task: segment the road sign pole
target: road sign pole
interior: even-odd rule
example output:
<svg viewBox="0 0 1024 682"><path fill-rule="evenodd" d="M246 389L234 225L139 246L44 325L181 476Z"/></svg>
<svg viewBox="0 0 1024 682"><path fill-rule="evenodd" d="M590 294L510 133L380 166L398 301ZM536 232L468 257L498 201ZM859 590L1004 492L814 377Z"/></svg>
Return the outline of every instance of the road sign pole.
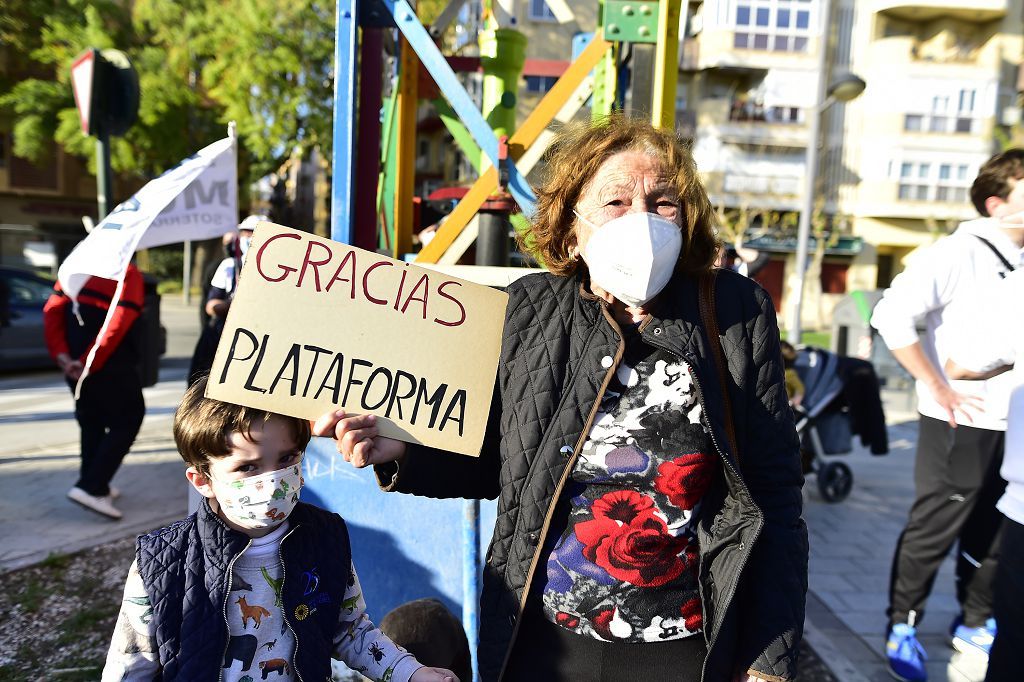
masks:
<svg viewBox="0 0 1024 682"><path fill-rule="evenodd" d="M97 133L96 149L97 171L97 184L98 222L102 221L113 207L112 198L112 176L110 160L109 135L102 130Z"/></svg>

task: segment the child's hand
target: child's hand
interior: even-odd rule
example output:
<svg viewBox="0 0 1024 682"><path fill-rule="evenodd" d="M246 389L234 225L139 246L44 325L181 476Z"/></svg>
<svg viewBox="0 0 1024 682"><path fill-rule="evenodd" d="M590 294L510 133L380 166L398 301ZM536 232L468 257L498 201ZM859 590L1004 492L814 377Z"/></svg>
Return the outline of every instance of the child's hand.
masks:
<svg viewBox="0 0 1024 682"><path fill-rule="evenodd" d="M410 679L411 682L459 682L459 678L451 671L446 669L441 668L421 667L414 673Z"/></svg>
<svg viewBox="0 0 1024 682"><path fill-rule="evenodd" d="M376 424L377 417L373 415L359 415L347 416L343 410L327 412L315 421L312 428L313 435L335 438L338 452L357 468L396 461L404 456L406 449L406 443L391 438L380 436Z"/></svg>

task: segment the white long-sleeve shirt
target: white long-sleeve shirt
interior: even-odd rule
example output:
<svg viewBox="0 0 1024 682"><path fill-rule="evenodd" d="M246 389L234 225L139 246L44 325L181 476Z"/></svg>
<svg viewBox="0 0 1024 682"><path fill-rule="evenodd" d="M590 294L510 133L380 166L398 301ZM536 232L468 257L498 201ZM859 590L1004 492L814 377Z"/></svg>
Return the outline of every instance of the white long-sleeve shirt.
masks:
<svg viewBox="0 0 1024 682"><path fill-rule="evenodd" d="M955 233L918 252L904 272L897 276L874 309L871 322L890 349L900 349L920 340L914 323L923 318L926 336L921 339L924 353L940 372L949 354L950 345L965 336L969 339L975 335L965 321L984 294L1001 281L1008 271L1000 260L977 236L985 237L1014 267L1024 266L1024 250L1017 246L992 218L985 218L962 223ZM955 391L980 397L984 406L981 413L974 416L971 426L993 430L1005 430L1011 379L1005 375L986 381L950 381ZM924 383L917 380L918 411L923 415L945 421L948 417Z"/></svg>
<svg viewBox="0 0 1024 682"><path fill-rule="evenodd" d="M242 682L268 678L278 682L289 682L297 679L292 663L295 646L294 636L284 620L279 595L282 568L279 557L279 547L289 525L285 523L266 536L255 538L234 564L227 614L229 634L229 652L221 679L225 682ZM407 682L421 665L411 654L396 645L369 620L358 578L352 565L350 583L346 589L334 638L332 657L340 660L369 679ZM103 682L150 682L159 676L160 666L156 651L155 630L148 593L134 561L127 577L123 600L102 677Z"/></svg>
<svg viewBox="0 0 1024 682"><path fill-rule="evenodd" d="M1013 384L1009 405L1008 422L1001 475L1007 482L1007 489L997 505L998 509L1009 518L1024 525L1024 306L1024 268L1010 275L979 300L970 319L965 320L972 330L972 334L961 337L950 349L951 359L959 366L976 373L984 373L1005 365L1014 365L1013 370L1007 375Z"/></svg>

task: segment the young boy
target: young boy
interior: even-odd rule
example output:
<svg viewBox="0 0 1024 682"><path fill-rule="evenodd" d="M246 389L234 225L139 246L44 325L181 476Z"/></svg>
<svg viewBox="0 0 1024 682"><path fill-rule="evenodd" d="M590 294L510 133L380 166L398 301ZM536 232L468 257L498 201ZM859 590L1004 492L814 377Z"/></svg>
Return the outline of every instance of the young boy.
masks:
<svg viewBox="0 0 1024 682"><path fill-rule="evenodd" d="M238 682L302 680L320 682L331 679L331 658L337 658L370 679L421 682L458 682L449 670L426 667L380 632L368 618L351 557L346 525L339 516L298 501L302 485L301 462L311 431L306 421L205 398L206 378L189 388L175 414L174 435L180 453L187 464L186 478L205 499L197 514L138 539L102 680L219 680Z"/></svg>

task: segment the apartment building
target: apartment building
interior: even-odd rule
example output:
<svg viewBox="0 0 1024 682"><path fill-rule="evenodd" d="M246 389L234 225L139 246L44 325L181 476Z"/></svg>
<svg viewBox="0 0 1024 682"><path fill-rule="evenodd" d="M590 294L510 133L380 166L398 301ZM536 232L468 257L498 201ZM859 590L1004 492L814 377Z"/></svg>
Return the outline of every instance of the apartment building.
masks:
<svg viewBox="0 0 1024 682"><path fill-rule="evenodd" d="M953 229L959 221L978 217L967 194L980 165L999 149L998 135L1020 121L1018 77L1024 46L1024 2L1018 0L843 0L838 3L838 23L844 31L833 68L855 72L869 84L861 99L835 107L827 131L828 159L822 170L835 210L852 217L853 231L864 238L865 248L858 257L857 287L886 286L915 248L929 243Z"/></svg>
<svg viewBox="0 0 1024 682"><path fill-rule="evenodd" d="M1024 11L1021 0L832 0L826 27L824 0L691 0L681 53L678 126L693 133L695 155L714 203L726 209L746 208L758 226L765 216L801 211L806 153L820 63L824 62L828 79L851 72L867 81L865 93L849 103L835 103L823 112L815 201L844 236L831 237L820 273L819 300L804 306L812 324L825 322L838 299L849 290L883 288L901 270L911 251L949 232L959 221L977 216L966 195L980 164L998 149L998 132L1019 122L1018 89ZM752 242L773 255L770 264L758 277L784 311L795 271L795 238L775 232Z"/></svg>

